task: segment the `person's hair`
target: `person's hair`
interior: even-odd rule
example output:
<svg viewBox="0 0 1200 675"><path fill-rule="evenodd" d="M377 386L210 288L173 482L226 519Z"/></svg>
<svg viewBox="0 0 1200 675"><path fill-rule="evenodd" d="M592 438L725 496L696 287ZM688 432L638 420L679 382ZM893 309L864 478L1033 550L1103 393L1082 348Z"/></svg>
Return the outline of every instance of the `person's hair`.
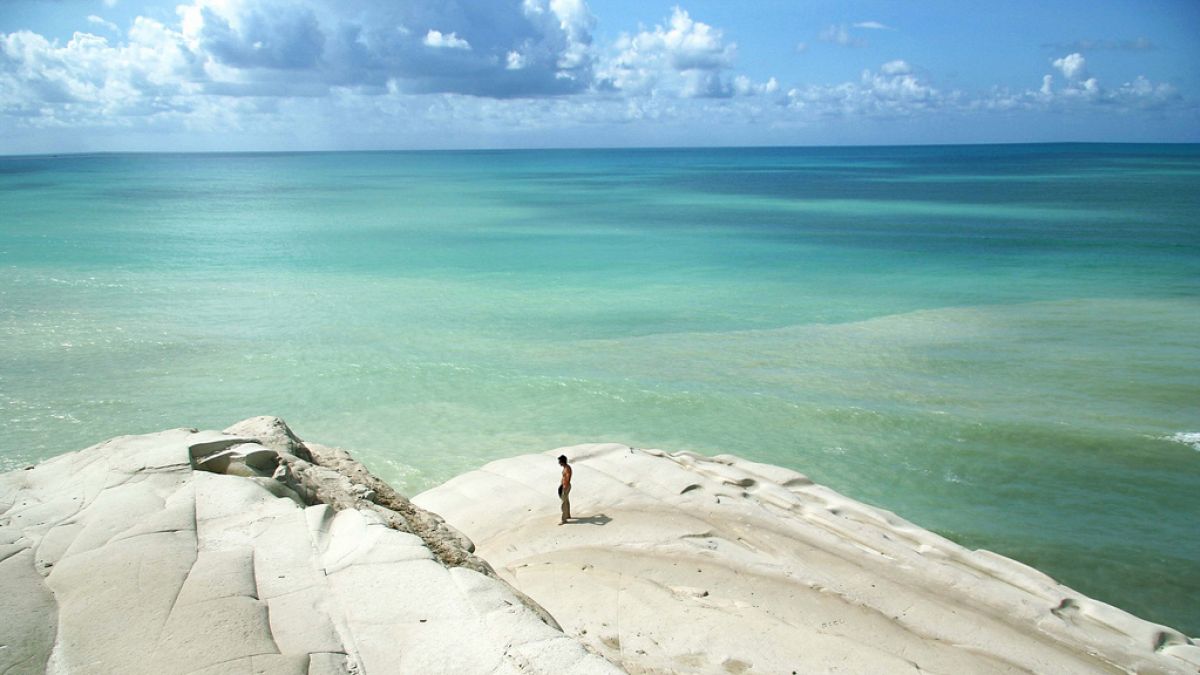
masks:
<svg viewBox="0 0 1200 675"><path fill-rule="evenodd" d="M566 464L567 462L567 457L564 455L560 455L558 458L559 463L562 464Z"/></svg>

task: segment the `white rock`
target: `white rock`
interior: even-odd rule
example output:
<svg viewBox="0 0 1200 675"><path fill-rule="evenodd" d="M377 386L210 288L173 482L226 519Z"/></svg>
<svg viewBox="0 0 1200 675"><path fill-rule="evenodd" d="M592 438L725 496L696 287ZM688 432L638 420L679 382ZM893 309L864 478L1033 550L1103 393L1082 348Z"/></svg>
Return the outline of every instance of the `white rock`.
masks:
<svg viewBox="0 0 1200 675"><path fill-rule="evenodd" d="M143 436L122 437L0 477L0 673L138 674L205 673L286 673L298 675L364 675L370 673L615 673L613 665L547 624L504 582L472 570L446 567L419 536L385 526L388 510L369 501L377 488L348 490L356 483L345 477L322 485L345 510L298 504L290 487L272 487L267 476L250 478L213 472L239 466L270 475L278 460L302 463L309 452L280 419L257 418L231 427L228 434L181 429ZM394 493L392 503L420 512Z"/></svg>
<svg viewBox="0 0 1200 675"><path fill-rule="evenodd" d="M891 673L920 671L942 673L1197 673L1200 650L1187 637L1086 597L1024 565L985 551L970 551L890 513L856 502L789 470L730 457L638 450L616 445L588 445L497 461L415 497L413 503L438 513L476 542L477 550L505 578L551 612L568 632L633 672ZM573 464L573 522L559 527L557 455L566 454Z"/></svg>

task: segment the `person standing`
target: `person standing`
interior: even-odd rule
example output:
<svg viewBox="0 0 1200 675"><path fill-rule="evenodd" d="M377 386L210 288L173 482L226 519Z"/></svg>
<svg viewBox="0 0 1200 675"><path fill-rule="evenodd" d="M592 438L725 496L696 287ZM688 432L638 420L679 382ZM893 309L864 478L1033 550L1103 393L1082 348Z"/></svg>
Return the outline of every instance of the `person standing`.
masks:
<svg viewBox="0 0 1200 675"><path fill-rule="evenodd" d="M570 511L570 502L569 497L571 489L571 481L573 471L565 455L558 456L558 462L562 469L561 483L558 489L561 501L561 520L559 524L564 524L571 518Z"/></svg>

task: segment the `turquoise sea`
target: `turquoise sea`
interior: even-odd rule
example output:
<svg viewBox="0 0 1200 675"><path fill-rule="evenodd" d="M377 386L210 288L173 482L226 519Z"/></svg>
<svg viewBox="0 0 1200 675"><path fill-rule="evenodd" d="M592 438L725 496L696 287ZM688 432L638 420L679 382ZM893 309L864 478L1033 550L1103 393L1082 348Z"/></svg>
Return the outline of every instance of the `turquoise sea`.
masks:
<svg viewBox="0 0 1200 675"><path fill-rule="evenodd" d="M1046 145L761 149L49 156L0 158L0 469L7 470L119 435L183 426L218 428L255 414L283 415L304 438L348 447L383 477L411 494L496 458L594 440L744 457L794 468L853 497L876 504L969 546L988 548L1030 563L1081 591L1198 636L1200 627L1200 145Z"/></svg>

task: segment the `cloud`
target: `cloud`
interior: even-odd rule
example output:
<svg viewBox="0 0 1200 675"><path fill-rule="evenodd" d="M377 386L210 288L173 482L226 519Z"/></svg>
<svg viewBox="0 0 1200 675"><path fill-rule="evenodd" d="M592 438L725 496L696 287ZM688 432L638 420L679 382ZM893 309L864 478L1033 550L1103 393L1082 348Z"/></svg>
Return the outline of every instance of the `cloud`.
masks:
<svg viewBox="0 0 1200 675"><path fill-rule="evenodd" d="M323 0L196 0L179 6L174 26L138 16L124 36L107 37L80 31L63 44L27 30L0 34L0 117L28 128L215 128L264 119L285 100L432 94L455 94L499 98L551 96L587 92L592 85L595 56L591 43L594 21L582 0L511 0L505 3L449 3L438 0L414 0L401 4ZM96 15L87 24L115 34L115 26Z"/></svg>
<svg viewBox="0 0 1200 675"><path fill-rule="evenodd" d="M581 0L510 0L506 2L442 2L438 0L414 0L403 3L376 3L357 1L312 0L275 4L274 0L197 0L180 8L181 29L195 49L211 57L208 72L216 87L227 93L263 91L285 94L292 90L315 91L322 87L348 86L382 93L393 89L410 93L458 93L490 97L537 96L573 93L586 90L592 79L591 33L594 21Z"/></svg>
<svg viewBox="0 0 1200 675"><path fill-rule="evenodd" d="M444 34L437 30L430 29L422 42L428 47L470 50L471 48L469 42L458 37L456 33L452 32L448 34Z"/></svg>
<svg viewBox="0 0 1200 675"><path fill-rule="evenodd" d="M281 2L255 3L234 3L217 0L200 0L194 4L180 6L179 13L182 19L183 34L196 51L204 52L222 65L240 69L262 68L280 70L295 70L312 68L322 59L326 38L313 9L304 5Z"/></svg>
<svg viewBox="0 0 1200 675"><path fill-rule="evenodd" d="M87 18L88 23L104 28L115 33L119 32L119 26L96 15L89 15Z"/></svg>
<svg viewBox="0 0 1200 675"><path fill-rule="evenodd" d="M11 148L30 131L73 130L62 138L97 137L127 129L187 142L181 131L258 140L273 135L311 144L354 134L361 147L369 146L373 134L391 144L426 146L451 137L455 145L490 145L490 134L537 140L533 134L549 129L612 128L623 125L660 130L665 142L680 124L713 131L724 125L761 130L802 126L820 120L897 119L1007 111L1122 114L1144 110L1195 110L1174 86L1139 76L1119 84L1106 83L1077 49L1048 61L1047 74L1029 73L1030 89L1013 91L998 89L968 94L936 87L929 74L905 59L887 61L846 82L785 82L738 72L738 45L721 30L677 7L656 26L640 26L601 46L593 42L596 22L583 0L412 0L382 4L371 0L188 0L170 21L136 17L125 31L95 14L69 40L52 40L29 30L0 34L0 140L0 148ZM822 30L825 41L852 46L864 44L855 31L891 29L880 22L866 21Z"/></svg>
<svg viewBox="0 0 1200 675"><path fill-rule="evenodd" d="M773 76L763 83L755 83L748 77L744 75L738 75L733 80L732 85L733 91L736 95L743 96L768 95L776 93L779 89L779 83Z"/></svg>
<svg viewBox="0 0 1200 675"><path fill-rule="evenodd" d="M1065 82L1057 85L1053 74L1045 74L1038 89L1015 93L996 89L990 97L981 97L972 103L972 107L998 110L1032 109L1068 111L1079 111L1090 108L1122 112L1170 108L1184 103L1179 91L1169 83L1154 82L1141 75L1114 88L1104 86L1097 77L1087 77L1085 60L1079 53L1073 53L1053 61L1052 65L1064 75Z"/></svg>
<svg viewBox="0 0 1200 675"><path fill-rule="evenodd" d="M1182 101L1182 97L1174 86L1168 83L1156 83L1151 81L1144 76L1140 75L1132 81L1124 83L1110 93L1110 101L1119 104L1145 109L1153 109L1164 108Z"/></svg>
<svg viewBox="0 0 1200 675"><path fill-rule="evenodd" d="M905 61L897 60L883 64L877 72L868 69L862 72L858 82L849 82L833 85L813 85L791 89L786 94L786 104L790 109L815 117L842 116L875 117L909 116L919 112L945 108L957 103L959 94L945 94L921 81Z"/></svg>
<svg viewBox="0 0 1200 675"><path fill-rule="evenodd" d="M1084 58L1081 54L1076 52L1053 61L1052 65L1063 73L1063 75L1069 79L1075 79L1081 77L1085 72L1086 63Z"/></svg>
<svg viewBox="0 0 1200 675"><path fill-rule="evenodd" d="M178 39L162 34L162 25L139 16L129 33L134 42L112 46L105 37L78 31L62 46L28 30L0 35L0 113L30 118L30 124L37 126L69 126L101 121L111 124L128 124L154 115L183 113L190 107L181 98L197 90L191 80L200 73L199 65Z"/></svg>
<svg viewBox="0 0 1200 675"><path fill-rule="evenodd" d="M722 74L733 66L737 50L736 43L726 43L722 31L702 22L693 20L686 10L676 7L666 25L657 25L651 30L644 30L634 35L622 34L614 46L615 54L600 65L598 87L638 95L679 95L685 97L727 97L736 93L733 84Z"/></svg>

